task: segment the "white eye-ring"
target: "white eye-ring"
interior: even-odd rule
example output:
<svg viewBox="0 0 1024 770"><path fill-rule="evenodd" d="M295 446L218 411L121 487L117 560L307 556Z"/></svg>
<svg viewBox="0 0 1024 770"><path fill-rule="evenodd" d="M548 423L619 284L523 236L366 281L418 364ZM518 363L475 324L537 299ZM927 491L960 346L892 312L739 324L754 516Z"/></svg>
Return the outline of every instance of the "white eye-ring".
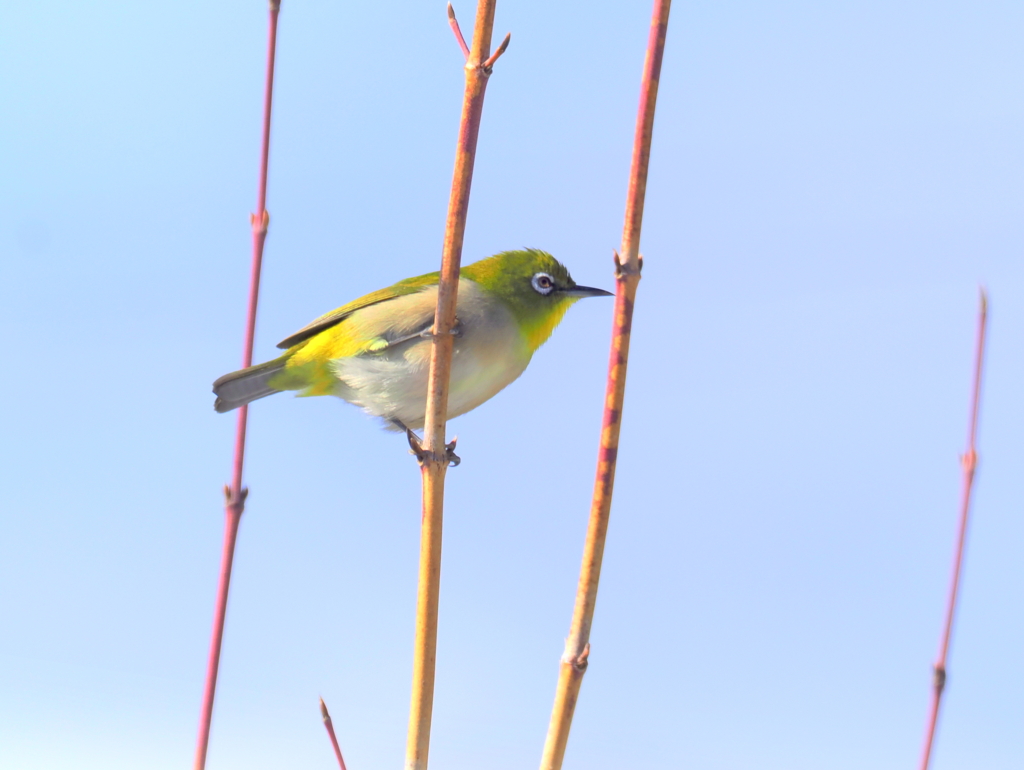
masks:
<svg viewBox="0 0 1024 770"><path fill-rule="evenodd" d="M555 286L554 279L548 274L543 272L539 272L532 277L531 284L535 291L542 295L548 295L554 290Z"/></svg>

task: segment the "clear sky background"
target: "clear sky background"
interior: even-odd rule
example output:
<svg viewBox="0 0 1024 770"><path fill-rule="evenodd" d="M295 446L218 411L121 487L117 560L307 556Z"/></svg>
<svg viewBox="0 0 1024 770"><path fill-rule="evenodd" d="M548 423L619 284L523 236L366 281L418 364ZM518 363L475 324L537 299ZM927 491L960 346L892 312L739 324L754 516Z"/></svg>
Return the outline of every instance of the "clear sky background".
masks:
<svg viewBox="0 0 1024 770"><path fill-rule="evenodd" d="M992 314L975 511L934 769L1021 767L1024 715L1024 442L1024 152L1024 7L1018 2L677 2L672 13L659 98L642 246L647 263L638 299L616 495L587 672L565 768L906 769L918 760L954 540L980 282L990 289ZM256 184L266 29L266 2L74 3L8 3L0 36L0 323L7 346L0 389L0 760L2 768L188 768L191 762L207 655L235 418L213 413L210 382L239 363ZM401 439L340 400L274 397L252 408L246 481L252 490L241 527L208 767L212 768L334 767L316 704L324 695L352 770L401 766L407 722L419 529L419 474ZM574 308L524 376L491 402L452 423L464 464L449 474L432 767L501 770L537 766L573 601L594 470L612 302L590 299ZM338 3L283 1L268 206L271 216L255 357L264 361L284 336L355 296L438 266L464 78L442 2ZM585 284L612 288L650 4L499 2L494 39L514 35L488 88L463 261L526 245L552 251ZM474 8L457 4L468 37Z"/></svg>

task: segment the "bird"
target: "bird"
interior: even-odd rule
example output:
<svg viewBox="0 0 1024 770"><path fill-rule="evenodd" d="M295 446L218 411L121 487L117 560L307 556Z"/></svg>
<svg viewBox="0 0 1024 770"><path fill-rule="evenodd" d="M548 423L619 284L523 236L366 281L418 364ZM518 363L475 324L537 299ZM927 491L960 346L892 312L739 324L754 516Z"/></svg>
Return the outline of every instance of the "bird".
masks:
<svg viewBox="0 0 1024 770"><path fill-rule="evenodd" d="M408 433L423 428L439 274L435 272L402 280L387 288L372 292L320 317L277 344L285 353L273 360L224 375L214 382L215 410L221 414L282 391L298 391L299 396L334 395L383 420L385 428ZM575 284L567 269L550 254L533 248L501 252L460 269L447 417L463 415L496 395L524 372L537 349L546 342L571 305L584 297L611 296L611 292Z"/></svg>

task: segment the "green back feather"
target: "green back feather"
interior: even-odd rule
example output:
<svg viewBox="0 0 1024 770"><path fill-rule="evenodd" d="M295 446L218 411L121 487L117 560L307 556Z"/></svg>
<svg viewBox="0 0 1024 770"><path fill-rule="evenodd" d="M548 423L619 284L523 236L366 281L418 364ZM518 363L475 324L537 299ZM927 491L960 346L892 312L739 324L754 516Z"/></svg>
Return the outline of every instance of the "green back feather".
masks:
<svg viewBox="0 0 1024 770"><path fill-rule="evenodd" d="M290 348L343 321L346 317L363 308L401 296L415 293L427 286L439 283L439 273L435 272L400 281L392 286L372 292L320 317L276 345L280 349Z"/></svg>

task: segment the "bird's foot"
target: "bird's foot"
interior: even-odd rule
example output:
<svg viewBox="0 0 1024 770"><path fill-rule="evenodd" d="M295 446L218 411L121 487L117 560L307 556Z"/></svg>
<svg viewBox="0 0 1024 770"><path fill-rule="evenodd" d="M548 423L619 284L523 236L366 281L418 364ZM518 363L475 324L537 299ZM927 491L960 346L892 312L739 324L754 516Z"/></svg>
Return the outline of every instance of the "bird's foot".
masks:
<svg viewBox="0 0 1024 770"><path fill-rule="evenodd" d="M452 337L457 338L462 337L463 331L460 321L456 318L453 327L449 333ZM433 325L418 334L418 336L431 339L437 335L433 331Z"/></svg>
<svg viewBox="0 0 1024 770"><path fill-rule="evenodd" d="M405 429L411 453L416 456L418 463L422 466L430 456L430 452L423 448L421 439L412 431L397 421L392 421ZM450 443L446 444L444 459L450 467L458 466L462 459L454 452L456 445L457 439L453 439Z"/></svg>

